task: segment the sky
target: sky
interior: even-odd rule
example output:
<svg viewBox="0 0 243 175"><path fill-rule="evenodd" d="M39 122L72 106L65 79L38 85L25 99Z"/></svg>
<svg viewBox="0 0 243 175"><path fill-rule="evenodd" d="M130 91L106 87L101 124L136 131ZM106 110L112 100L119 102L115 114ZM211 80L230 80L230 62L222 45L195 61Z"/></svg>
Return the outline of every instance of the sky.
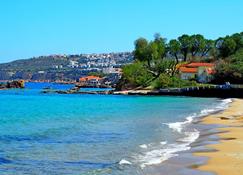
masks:
<svg viewBox="0 0 243 175"><path fill-rule="evenodd" d="M55 54L103 53L110 52L132 51L134 47L134 40L140 37L144 37L150 40L153 39L154 33L159 33L168 40L175 38L183 34L195 34L199 33L208 38L213 39L234 33L243 31L243 0L0 0L0 61L1 63L19 59L29 58L35 56Z"/></svg>

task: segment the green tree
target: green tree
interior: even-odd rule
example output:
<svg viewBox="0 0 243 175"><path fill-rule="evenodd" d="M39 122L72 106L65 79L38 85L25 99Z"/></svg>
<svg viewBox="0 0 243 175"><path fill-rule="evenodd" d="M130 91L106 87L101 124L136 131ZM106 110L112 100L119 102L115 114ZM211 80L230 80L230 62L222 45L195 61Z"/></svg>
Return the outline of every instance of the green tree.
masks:
<svg viewBox="0 0 243 175"><path fill-rule="evenodd" d="M141 38L137 39L134 43L135 47L134 56L135 59L141 61L147 61L150 66L150 61L148 57L147 51L148 45L148 41L144 38Z"/></svg>
<svg viewBox="0 0 243 175"><path fill-rule="evenodd" d="M152 60L156 60L160 58L159 49L158 51L159 47L158 49L158 44L152 41L152 42L149 43L147 49L147 55L150 59L149 58L150 62L150 64ZM148 66L151 67L151 64Z"/></svg>
<svg viewBox="0 0 243 175"><path fill-rule="evenodd" d="M152 70L154 71L152 72L156 72L155 78L156 77L157 77L161 74L163 73L169 75L169 76L173 76L175 73L176 69L176 65L177 65L176 61L167 59L163 59L165 60L157 60L155 63L155 65Z"/></svg>
<svg viewBox="0 0 243 175"><path fill-rule="evenodd" d="M191 53L192 57L196 56L197 54L202 53L206 46L206 41L203 35L198 34L196 35L192 35L190 40L191 42Z"/></svg>
<svg viewBox="0 0 243 175"><path fill-rule="evenodd" d="M202 57L203 57L207 55L208 53L214 49L215 49L214 45L215 47L215 43L214 40L206 39L205 40L205 45L203 49L202 47L201 56ZM213 50L212 54L214 52Z"/></svg>
<svg viewBox="0 0 243 175"><path fill-rule="evenodd" d="M188 35L185 34L183 35L179 37L178 36L178 40L180 43L181 49L180 47L181 51L181 52L183 56L183 60L186 61L187 61L187 57L191 49L191 37Z"/></svg>
<svg viewBox="0 0 243 175"><path fill-rule="evenodd" d="M216 42L216 46L219 52L219 56L225 58L235 53L236 47L237 46L236 43L232 37L228 36L224 37L226 38L219 38Z"/></svg>
<svg viewBox="0 0 243 175"><path fill-rule="evenodd" d="M123 74L122 81L130 87L136 87L141 86L145 87L149 85L150 81L153 79L153 75L152 74L148 72L147 68L144 66L142 62L136 61L135 63L127 65L123 67Z"/></svg>
<svg viewBox="0 0 243 175"><path fill-rule="evenodd" d="M179 63L179 59L180 49L181 48L180 43L178 40L173 39L171 40L170 41L168 45L168 49L170 54L175 57L176 63L177 64Z"/></svg>
<svg viewBox="0 0 243 175"><path fill-rule="evenodd" d="M139 39L135 41L135 46L134 57L135 59L143 62L146 61L148 65L148 67L151 67L152 62L154 62L154 60L163 59L165 55L166 46L165 41L159 34L155 34L155 39L152 41L148 43L148 41L147 40L143 38L139 38Z"/></svg>
<svg viewBox="0 0 243 175"><path fill-rule="evenodd" d="M235 41L236 45L236 50L240 50L238 49L243 48L243 34L237 33L234 34L230 37Z"/></svg>
<svg viewBox="0 0 243 175"><path fill-rule="evenodd" d="M162 36L158 33L157 32L154 36L154 42L157 46L158 58L156 59L163 59L165 57L166 51L166 39L161 37Z"/></svg>
<svg viewBox="0 0 243 175"><path fill-rule="evenodd" d="M155 34L155 39L148 44L146 53L148 58L149 58L150 62L150 63L155 61L158 60L162 60L164 58L166 49L165 39L162 38L159 34ZM151 67L151 63L150 66L148 67Z"/></svg>
<svg viewBox="0 0 243 175"><path fill-rule="evenodd" d="M233 55L229 56L229 58L222 60L221 60L217 63L216 70L215 78L214 82L219 83L229 82L234 83L243 83L243 49L241 49L238 51Z"/></svg>

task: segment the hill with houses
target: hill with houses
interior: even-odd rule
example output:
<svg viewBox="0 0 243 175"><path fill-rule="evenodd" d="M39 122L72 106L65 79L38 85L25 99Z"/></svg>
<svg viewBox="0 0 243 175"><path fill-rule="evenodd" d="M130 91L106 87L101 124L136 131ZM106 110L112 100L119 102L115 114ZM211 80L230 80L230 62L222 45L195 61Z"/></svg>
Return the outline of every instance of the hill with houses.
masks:
<svg viewBox="0 0 243 175"><path fill-rule="evenodd" d="M124 65L132 62L133 58L132 53L128 52L122 52L120 53L115 53L93 54L88 54L66 55L54 55L35 57L28 59L19 60L6 63L0 64L0 80L11 80L22 79L28 81L74 81L78 80L81 76L86 76L92 73L104 74L102 75L116 73L118 68L120 68Z"/></svg>

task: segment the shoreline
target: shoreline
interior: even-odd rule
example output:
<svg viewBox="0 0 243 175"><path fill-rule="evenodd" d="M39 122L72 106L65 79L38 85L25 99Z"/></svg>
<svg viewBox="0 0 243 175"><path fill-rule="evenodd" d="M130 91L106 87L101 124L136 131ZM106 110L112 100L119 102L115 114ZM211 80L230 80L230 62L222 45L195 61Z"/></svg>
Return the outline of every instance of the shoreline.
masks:
<svg viewBox="0 0 243 175"><path fill-rule="evenodd" d="M205 172L209 172L214 173L218 175L229 175L227 174L236 175L243 175L243 99L234 99L232 103L230 103L229 107L223 111L218 113L212 114L202 118L200 121L201 124L210 126L215 126L217 131L210 133L204 132L212 137L218 137L217 141L212 142L208 141L208 144L205 144L206 149L202 151L198 151L196 150L193 154L194 156L209 159L204 163L191 168Z"/></svg>
<svg viewBox="0 0 243 175"><path fill-rule="evenodd" d="M174 154L179 155L174 157L170 158L161 164L156 164L148 168L149 174L154 175L164 174L182 175L183 174L194 175L213 175L206 172L206 174L199 168L200 166L206 164L208 160L208 156L195 156L194 153L198 151L201 152L209 152L216 151L212 148L206 148L206 145L210 145L207 143L210 142L210 136L214 136L221 132L225 131L217 131L220 126L215 127L214 125L205 123L199 121L202 121L209 116L213 116L221 114L227 110L227 108L222 108L222 110L213 112L211 111L211 107L217 110L217 102L215 105L211 105L208 109L208 113L205 114L205 110L208 108L203 108L201 112L203 116L197 115L192 119L194 120L184 121L179 122L187 126L187 123L190 128L186 128L188 133L197 129L200 133L199 138L193 141L188 147L191 149L180 152L180 151L173 153ZM180 144L185 144L185 141L176 140ZM218 138L213 141L218 143L219 139ZM218 99L221 104L224 100ZM207 103L207 107L210 103ZM231 102L231 98L229 101ZM225 99L227 101L229 100ZM228 107L229 103L227 106Z"/></svg>
<svg viewBox="0 0 243 175"><path fill-rule="evenodd" d="M217 129L222 126L214 124L209 125L202 123L201 120L208 116L220 114L221 113L228 108L229 104L232 104L232 99L218 99L216 106L211 107L202 109L199 113L195 113L190 120L188 116L185 121L179 122L174 122L178 124L174 126L178 129L181 126L177 125L180 123L183 131L188 136L177 139L175 143L179 145L177 146L181 149L180 145L186 145L190 139L191 143L183 150L178 150L172 153L175 156L170 157L166 160L158 164L154 164L150 167L146 167L147 169L146 173L156 175L164 174L183 175L185 174L190 175L215 175L214 173L210 172L203 171L197 168L198 167L207 163L209 157L203 156L195 156L194 153L199 152L211 152L216 150L206 146L210 144L218 143L220 139L216 134L223 132ZM175 127L170 126L171 130ZM172 122L168 124L173 124Z"/></svg>
<svg viewBox="0 0 243 175"><path fill-rule="evenodd" d="M141 96L176 96L195 97L216 98L220 98L224 99L229 98L243 98L243 86L237 85L207 85L203 86L199 86L183 88L178 88L156 89L141 89L119 90L114 89L116 88L102 87L95 87L104 90L100 91L102 90L95 90L90 94L120 95ZM45 90L42 92L46 93L50 93L71 94L89 94L91 93L84 90L85 91L82 91L82 87L77 84L76 83L75 87L65 91L61 90L54 89L50 91L51 90ZM89 88L95 88L93 87L86 87Z"/></svg>
<svg viewBox="0 0 243 175"><path fill-rule="evenodd" d="M95 89L91 91L82 90L83 87L78 86L78 84L76 84L70 83L74 85L75 86L71 88L66 90L56 89L42 89L41 93L50 93L55 94L53 93L62 94L87 94L100 95L98 94L105 95L119 95L140 96L173 96L190 97L211 98L219 98L223 99L232 98L239 98L243 99L243 86L237 85L231 85L226 87L225 85L211 85L195 87L179 88L158 89L151 90L153 89L141 89L125 90L119 91L113 88L103 87L86 87L89 88L97 88L102 90L95 90ZM51 83L64 84L69 84L69 83L57 82L53 82ZM30 82L33 83L44 83L42 82ZM0 90L4 90L6 89L2 89Z"/></svg>

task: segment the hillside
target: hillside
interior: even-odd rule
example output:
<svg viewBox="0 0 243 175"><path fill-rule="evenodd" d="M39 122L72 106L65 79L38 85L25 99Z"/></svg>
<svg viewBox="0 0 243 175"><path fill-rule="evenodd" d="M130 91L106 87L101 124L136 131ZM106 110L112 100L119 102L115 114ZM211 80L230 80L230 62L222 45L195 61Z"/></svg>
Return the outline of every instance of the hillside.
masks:
<svg viewBox="0 0 243 175"><path fill-rule="evenodd" d="M7 63L0 64L0 80L14 80L18 79L31 80L41 80L45 81L48 80L50 81L63 80L70 81L75 80L82 76L84 76L92 72L103 72L108 73L112 72L112 68L119 68L128 63L130 63L133 59L132 53L128 52L123 52L119 53L95 54L66 55L56 55L44 56L36 57L28 59L18 60Z"/></svg>
<svg viewBox="0 0 243 175"><path fill-rule="evenodd" d="M19 60L13 61L8 63L0 64L0 70L10 70L14 71L25 70L31 71L44 70L50 69L57 65L68 65L69 62L67 58L61 57L60 58L48 56L44 57L44 56L42 57L34 58Z"/></svg>

